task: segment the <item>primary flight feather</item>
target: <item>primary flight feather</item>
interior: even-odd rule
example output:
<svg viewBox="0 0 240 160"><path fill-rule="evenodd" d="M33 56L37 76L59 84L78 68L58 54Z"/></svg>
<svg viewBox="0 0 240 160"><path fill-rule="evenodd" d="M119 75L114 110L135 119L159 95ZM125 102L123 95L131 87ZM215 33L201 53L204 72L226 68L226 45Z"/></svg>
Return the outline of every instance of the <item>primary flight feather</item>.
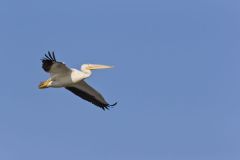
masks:
<svg viewBox="0 0 240 160"><path fill-rule="evenodd" d="M63 87L85 100L92 103L97 106L103 109L103 110L108 109L112 106L116 105L118 103L110 104L103 98L103 97L100 93L90 86L84 81L86 78L90 77L92 73L91 70L100 69L105 69L112 68L112 66L93 64L84 64L81 66L81 70L79 70L72 68L67 67L63 62L58 62L56 59L54 52L48 52L43 59L41 59L42 63L42 67L44 71L48 72L50 74L50 78L47 80L39 84L39 89L43 89L51 87L52 88L59 88Z"/></svg>

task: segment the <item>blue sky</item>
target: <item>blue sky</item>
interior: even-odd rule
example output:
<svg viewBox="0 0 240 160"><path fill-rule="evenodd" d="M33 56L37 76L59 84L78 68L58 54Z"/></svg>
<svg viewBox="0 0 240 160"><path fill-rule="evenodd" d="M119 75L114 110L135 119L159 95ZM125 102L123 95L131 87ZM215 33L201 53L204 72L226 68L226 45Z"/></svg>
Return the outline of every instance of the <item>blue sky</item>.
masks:
<svg viewBox="0 0 240 160"><path fill-rule="evenodd" d="M82 159L87 160L134 160L160 160L240 160L240 115L240 78L239 74L240 62L240 19L240 2L236 0L203 0L199 1L181 0L130 0L112 1L108 0L72 1L60 1L0 0L0 49L1 59L0 144L0 159L7 160L50 160L54 159L61 160L69 159L74 160ZM84 63L96 63L114 65L115 69L103 71L95 71L93 75L87 82L101 92L109 102L120 101L114 109L105 112L94 106L80 99L64 89L56 89L38 90L39 81L46 80L48 76L41 68L40 58L49 50L54 50L58 59L65 62L68 66L78 68Z"/></svg>

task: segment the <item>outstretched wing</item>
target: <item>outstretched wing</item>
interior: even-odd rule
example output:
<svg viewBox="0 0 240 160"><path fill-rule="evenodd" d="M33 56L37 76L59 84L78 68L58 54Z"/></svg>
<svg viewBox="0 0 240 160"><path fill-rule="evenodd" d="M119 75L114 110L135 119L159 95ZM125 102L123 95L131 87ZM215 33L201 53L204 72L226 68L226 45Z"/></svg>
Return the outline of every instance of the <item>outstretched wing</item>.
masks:
<svg viewBox="0 0 240 160"><path fill-rule="evenodd" d="M65 87L65 88L73 93L78 96L87 101L92 103L97 106L103 109L103 110L108 109L109 109L110 106L114 106L118 103L111 104L113 105L108 104L101 94L93 88L86 83L86 82L82 80L83 81L81 81L70 87Z"/></svg>
<svg viewBox="0 0 240 160"><path fill-rule="evenodd" d="M41 59L42 63L42 66L43 70L51 74L51 75L55 74L62 73L70 71L70 70L64 63L60 62L59 62L56 60L54 52L50 53L52 52L48 51L48 54L45 54L45 57Z"/></svg>

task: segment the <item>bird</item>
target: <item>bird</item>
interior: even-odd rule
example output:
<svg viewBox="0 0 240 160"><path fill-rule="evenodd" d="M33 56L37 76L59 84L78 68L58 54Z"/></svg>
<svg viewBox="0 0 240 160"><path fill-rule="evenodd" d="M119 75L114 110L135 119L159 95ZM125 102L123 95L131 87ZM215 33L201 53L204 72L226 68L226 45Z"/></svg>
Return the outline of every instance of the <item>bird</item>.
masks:
<svg viewBox="0 0 240 160"><path fill-rule="evenodd" d="M80 70L72 68L70 68L64 63L56 60L55 54L54 51L50 52L49 50L47 55L46 53L45 56L41 59L42 63L42 69L46 72L50 74L50 78L45 81L41 82L38 87L40 88L38 89L55 88L64 88L71 92L77 96L99 107L104 110L108 110L111 107L115 106L118 103L109 104L100 93L84 81L86 79L92 75L92 70L103 69L109 69L114 67L112 66L96 64L85 64L81 65L81 69Z"/></svg>

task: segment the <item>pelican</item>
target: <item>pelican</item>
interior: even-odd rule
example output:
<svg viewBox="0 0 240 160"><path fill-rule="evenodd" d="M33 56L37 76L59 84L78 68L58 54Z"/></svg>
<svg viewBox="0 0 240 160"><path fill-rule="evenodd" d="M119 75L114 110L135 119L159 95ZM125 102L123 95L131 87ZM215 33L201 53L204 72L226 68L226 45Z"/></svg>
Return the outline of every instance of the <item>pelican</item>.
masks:
<svg viewBox="0 0 240 160"><path fill-rule="evenodd" d="M81 98L103 109L103 110L108 109L112 106L114 106L118 103L110 104L105 100L101 94L85 82L85 79L91 76L92 74L92 70L103 69L109 69L113 66L94 64L84 64L81 66L81 70L79 70L72 68L67 67L63 62L60 62L56 60L54 52L48 52L48 54L45 54L45 57L41 59L42 63L42 67L44 71L49 73L51 77L47 80L39 84L39 89L52 88L61 88L63 87Z"/></svg>

